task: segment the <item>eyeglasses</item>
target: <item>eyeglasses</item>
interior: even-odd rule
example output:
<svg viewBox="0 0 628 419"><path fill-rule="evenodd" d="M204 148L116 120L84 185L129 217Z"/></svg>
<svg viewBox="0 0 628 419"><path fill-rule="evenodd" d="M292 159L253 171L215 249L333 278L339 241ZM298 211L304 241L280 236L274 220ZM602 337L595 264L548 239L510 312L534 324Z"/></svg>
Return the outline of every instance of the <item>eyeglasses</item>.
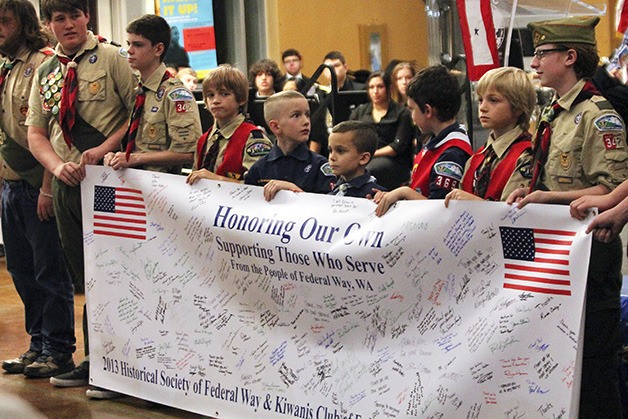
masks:
<svg viewBox="0 0 628 419"><path fill-rule="evenodd" d="M568 50L568 48L562 47L558 47L560 48L543 49L535 50L534 53L534 57L535 57L540 60L544 58L545 55L552 52L563 52Z"/></svg>

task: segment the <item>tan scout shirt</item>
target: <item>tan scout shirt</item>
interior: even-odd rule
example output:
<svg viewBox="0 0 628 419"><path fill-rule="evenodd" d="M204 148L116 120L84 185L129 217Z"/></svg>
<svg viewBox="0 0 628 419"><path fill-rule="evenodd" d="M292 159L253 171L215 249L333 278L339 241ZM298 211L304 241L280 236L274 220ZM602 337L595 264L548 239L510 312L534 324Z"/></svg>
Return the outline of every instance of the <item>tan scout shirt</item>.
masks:
<svg viewBox="0 0 628 419"><path fill-rule="evenodd" d="M518 159L514 170L502 192L500 200L505 201L512 191L518 188L525 187L529 187L531 179L531 164L533 157L531 150L522 152ZM495 168L503 161L510 147L518 137L522 134L523 130L517 126L517 127L497 138L494 137L492 131L484 149L484 153L488 152L489 147L492 147L497 157L493 162L492 167ZM465 174L469 169L471 159L468 159L465 168Z"/></svg>
<svg viewBox="0 0 628 419"><path fill-rule="evenodd" d="M544 168L542 183L549 189L557 191L580 190L600 184L604 185L612 190L628 177L628 149L626 145L626 135L624 123L604 97L597 96L573 106L573 102L586 82L581 79L570 91L557 101L564 109L551 124L552 133L548 158Z"/></svg>
<svg viewBox="0 0 628 419"><path fill-rule="evenodd" d="M166 81L160 82L167 70L163 62L158 69L143 83L146 93L146 98L135 144L136 152L150 152L167 150L180 153L194 153L197 141L202 133L199 112L194 96L183 84L179 79L172 77ZM146 170L166 172L169 168L161 166L143 166Z"/></svg>
<svg viewBox="0 0 628 419"><path fill-rule="evenodd" d="M127 61L125 50L107 43L99 43L98 38L89 31L87 41L76 57L85 54L77 66L77 76L79 87L76 110L82 118L106 137L108 137L121 126L126 124L133 107L134 96L133 91L138 83ZM64 140L58 118L60 96L59 83L55 83L51 80L62 80L67 70L65 66L60 63L45 74L41 74L44 67L38 71L32 87L29 99L29 111L25 125L46 129L54 151L65 162L70 161L80 163L81 152L73 145L70 150ZM58 44L55 54L64 56Z"/></svg>
<svg viewBox="0 0 628 419"><path fill-rule="evenodd" d="M218 140L218 130L222 137L219 141L219 151L216 163L215 168L219 167L223 161L226 148L229 140L239 126L245 121L245 117L241 113L228 124L219 130L216 124L214 124L207 141L203 155L205 156L214 142ZM249 136L245 145L242 160L242 165L246 170L241 179L243 179L246 174L253 164L268 153L272 147L272 142L263 134L257 138L253 132ZM195 166L198 160L195 154ZM196 166L194 170L199 170Z"/></svg>
<svg viewBox="0 0 628 419"><path fill-rule="evenodd" d="M0 98L1 107L0 120L0 127L2 131L0 135L0 142L4 143L5 139L4 133L22 147L28 150L27 135L27 128L25 124L31 85L35 77L36 69L46 60L52 56L52 49L48 49L51 54L47 55L41 51L32 51L26 47L22 47L16 55L14 66L9 72L3 86ZM11 156L4 156L0 170L0 177L9 180L17 180L21 178L10 168ZM10 63L9 58L4 58L5 63ZM4 160L8 161L7 165Z"/></svg>

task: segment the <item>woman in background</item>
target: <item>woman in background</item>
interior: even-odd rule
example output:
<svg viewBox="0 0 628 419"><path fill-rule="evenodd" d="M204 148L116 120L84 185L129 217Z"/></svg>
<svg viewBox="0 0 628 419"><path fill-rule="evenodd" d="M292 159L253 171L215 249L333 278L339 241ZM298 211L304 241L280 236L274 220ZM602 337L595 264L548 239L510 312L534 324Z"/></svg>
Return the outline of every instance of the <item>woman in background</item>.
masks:
<svg viewBox="0 0 628 419"><path fill-rule="evenodd" d="M414 64L410 62L399 62L394 68L392 72L392 82L391 97L398 103L405 106L407 101L406 90L409 83L417 72Z"/></svg>
<svg viewBox="0 0 628 419"><path fill-rule="evenodd" d="M377 179L380 184L390 190L397 188L409 180L413 157L412 149L413 131L411 115L407 108L391 99L391 77L387 73L378 71L371 74L367 80L367 86L370 102L359 106L351 114L351 120L358 120L371 123L376 128L378 135L378 147L372 159L367 168Z"/></svg>

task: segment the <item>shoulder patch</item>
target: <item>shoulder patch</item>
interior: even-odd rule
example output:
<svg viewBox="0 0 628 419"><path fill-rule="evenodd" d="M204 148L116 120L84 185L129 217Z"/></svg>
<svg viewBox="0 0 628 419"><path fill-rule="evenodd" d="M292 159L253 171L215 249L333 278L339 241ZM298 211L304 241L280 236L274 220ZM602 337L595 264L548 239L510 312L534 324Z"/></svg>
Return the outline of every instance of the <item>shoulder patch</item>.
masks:
<svg viewBox="0 0 628 419"><path fill-rule="evenodd" d="M443 161L435 164L434 167L436 174L456 179L461 179L463 172L463 168L458 164L454 162L448 161Z"/></svg>
<svg viewBox="0 0 628 419"><path fill-rule="evenodd" d="M623 130L624 126L620 118L616 115L611 114L607 114L597 118L594 122L597 129L602 132L609 131Z"/></svg>
<svg viewBox="0 0 628 419"><path fill-rule="evenodd" d="M175 89L168 93L168 99L169 99L173 101L183 101L194 100L194 96L186 89L182 87Z"/></svg>
<svg viewBox="0 0 628 419"><path fill-rule="evenodd" d="M259 157L267 155L271 151L272 146L266 142L256 142L251 144L247 147L245 151L249 157Z"/></svg>
<svg viewBox="0 0 628 419"><path fill-rule="evenodd" d="M321 172L326 176L333 176L333 172L329 163L327 162L325 162L320 168Z"/></svg>
<svg viewBox="0 0 628 419"><path fill-rule="evenodd" d="M122 57L126 59L128 58L127 48L120 47L118 50L118 54Z"/></svg>

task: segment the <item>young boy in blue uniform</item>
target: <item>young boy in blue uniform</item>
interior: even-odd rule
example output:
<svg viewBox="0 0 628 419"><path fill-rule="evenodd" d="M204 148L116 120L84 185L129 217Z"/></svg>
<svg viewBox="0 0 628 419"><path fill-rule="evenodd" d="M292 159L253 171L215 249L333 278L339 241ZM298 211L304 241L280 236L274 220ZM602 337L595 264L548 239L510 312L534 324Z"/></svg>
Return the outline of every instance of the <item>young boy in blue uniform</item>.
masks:
<svg viewBox="0 0 628 419"><path fill-rule="evenodd" d="M365 168L376 151L378 141L377 132L371 124L360 121L344 121L333 127L329 140L329 147L330 151L329 160L332 171L339 178L330 194L333 195L366 198L373 196L377 190L386 190L377 183L377 179Z"/></svg>
<svg viewBox="0 0 628 419"><path fill-rule="evenodd" d="M284 91L270 96L264 104L264 115L268 125L276 136L278 142L273 147L268 155L264 156L256 163L251 168L245 178L245 184L264 186L264 195L267 200L272 199L277 192L282 189L319 193L329 193L336 179L327 160L322 156L309 150L306 144L310 133L310 109L307 101L301 93L294 91Z"/></svg>

